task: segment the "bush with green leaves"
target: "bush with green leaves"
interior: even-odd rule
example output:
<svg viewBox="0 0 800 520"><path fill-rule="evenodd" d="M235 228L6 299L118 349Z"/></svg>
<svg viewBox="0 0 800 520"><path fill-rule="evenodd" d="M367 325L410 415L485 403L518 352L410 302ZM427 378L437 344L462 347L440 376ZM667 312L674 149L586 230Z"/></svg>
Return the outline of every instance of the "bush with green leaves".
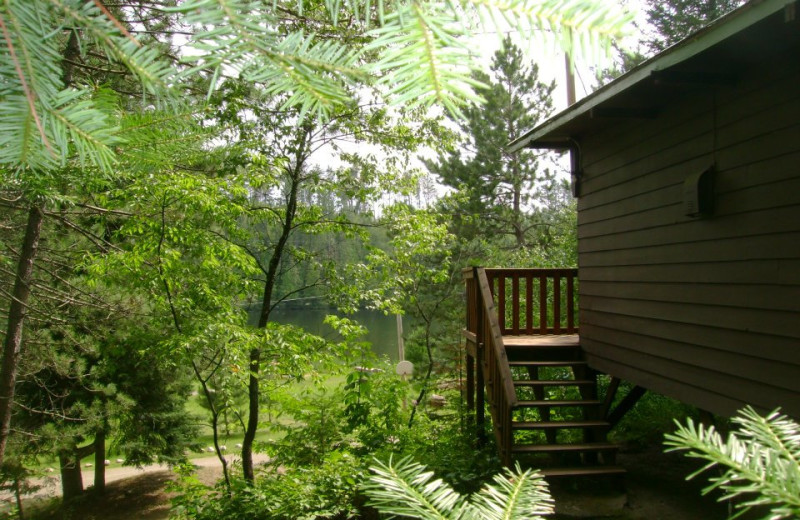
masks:
<svg viewBox="0 0 800 520"><path fill-rule="evenodd" d="M249 520L314 520L355 518L358 512L358 484L366 477L367 465L360 459L345 452L332 452L317 464L308 466L288 466L261 473L254 483L249 483L241 478L232 479L230 494L222 482L213 487L206 486L198 481L193 471L181 472L178 481L169 489L177 493L172 500L171 520L211 520L226 519Z"/></svg>
<svg viewBox="0 0 800 520"><path fill-rule="evenodd" d="M542 475L531 470L522 471L518 464L514 470L507 469L494 477L493 484L486 484L479 492L466 496L460 494L441 479L435 479L433 473L408 457L396 463L383 464L379 462L371 468L373 474L362 489L370 500L367 504L376 508L382 513L423 520L492 520L515 519L542 520L544 515L552 514L554 509L547 485Z"/></svg>
<svg viewBox="0 0 800 520"><path fill-rule="evenodd" d="M777 410L763 417L750 407L746 407L732 420L739 428L724 438L713 426L704 426L688 419L686 426L678 424L676 433L666 435L665 445L669 446L668 451L685 451L688 457L697 458L707 462L702 468L687 478L693 478L711 468L717 467L721 469L721 474L709 477L710 485L703 490L704 495L718 489L722 492L721 500L732 500L737 511L731 518L738 517L754 508L770 511L762 517L771 520L789 518L800 518L800 425Z"/></svg>

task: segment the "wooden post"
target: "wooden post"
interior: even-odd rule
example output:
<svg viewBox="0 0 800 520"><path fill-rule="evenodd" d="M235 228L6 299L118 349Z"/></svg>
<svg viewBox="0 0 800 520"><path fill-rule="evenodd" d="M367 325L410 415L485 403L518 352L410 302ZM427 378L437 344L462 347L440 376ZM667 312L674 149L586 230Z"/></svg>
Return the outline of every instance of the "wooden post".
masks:
<svg viewBox="0 0 800 520"><path fill-rule="evenodd" d="M399 357L398 361L403 361L405 360L404 356L405 352L404 351L403 330L402 315L397 313L396 318L397 333L398 353Z"/></svg>
<svg viewBox="0 0 800 520"><path fill-rule="evenodd" d="M468 411L473 411L475 408L475 360L468 352L466 355L466 403Z"/></svg>
<svg viewBox="0 0 800 520"><path fill-rule="evenodd" d="M485 435L485 404L483 362L482 364L484 346L482 343L477 345L478 355L478 361L476 365L476 390L477 392L475 405L476 407L476 425L479 445L484 445L486 440Z"/></svg>

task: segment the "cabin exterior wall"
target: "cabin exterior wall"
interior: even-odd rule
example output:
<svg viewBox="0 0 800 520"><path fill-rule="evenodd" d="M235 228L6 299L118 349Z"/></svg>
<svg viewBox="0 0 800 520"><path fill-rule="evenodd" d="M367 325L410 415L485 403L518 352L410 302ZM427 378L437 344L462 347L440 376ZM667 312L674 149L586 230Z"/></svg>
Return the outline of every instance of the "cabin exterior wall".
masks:
<svg viewBox="0 0 800 520"><path fill-rule="evenodd" d="M664 108L652 119L620 119L604 127L602 132L580 137L583 176L578 207L581 342L592 367L716 413L729 415L747 403L767 411L779 406L787 413L800 418L800 136L800 60L777 56L744 73L734 85L698 86ZM713 165L716 170L713 216L698 218L685 216L683 180Z"/></svg>

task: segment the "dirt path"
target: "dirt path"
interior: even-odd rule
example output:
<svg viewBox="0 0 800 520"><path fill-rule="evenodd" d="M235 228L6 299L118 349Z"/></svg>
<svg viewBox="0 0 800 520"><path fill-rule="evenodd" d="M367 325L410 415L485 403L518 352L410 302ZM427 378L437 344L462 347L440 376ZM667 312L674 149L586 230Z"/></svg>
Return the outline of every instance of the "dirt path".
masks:
<svg viewBox="0 0 800 520"><path fill-rule="evenodd" d="M171 473L169 466L165 464L153 464L139 468L130 466L108 467L105 472L105 479L107 484L113 482L134 477L139 477L149 474L165 471ZM28 496L28 498L49 498L61 495L61 481L60 476L56 470L51 476L39 479L34 479L33 483L42 486L36 493ZM221 463L215 455L190 460L203 474L221 474ZM84 487L90 486L94 483L95 470L87 468L82 468L82 476ZM254 463L259 464L269 461L269 456L262 454L254 454ZM227 460L229 465L241 459L237 456L228 455ZM3 493L0 497L4 501L11 497ZM204 469L219 470L210 472L202 471Z"/></svg>

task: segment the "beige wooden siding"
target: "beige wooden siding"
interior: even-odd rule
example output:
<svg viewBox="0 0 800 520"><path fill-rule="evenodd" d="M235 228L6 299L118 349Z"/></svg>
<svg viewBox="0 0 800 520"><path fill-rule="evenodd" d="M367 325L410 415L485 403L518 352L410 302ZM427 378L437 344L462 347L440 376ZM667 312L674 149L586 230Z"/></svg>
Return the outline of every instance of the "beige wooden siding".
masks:
<svg viewBox="0 0 800 520"><path fill-rule="evenodd" d="M778 406L800 418L800 63L796 60L749 71L736 86L699 88L661 110L657 118L611 122L600 134L581 138L584 174L578 221L582 344L593 367L717 413L730 414L747 402L766 410ZM694 219L684 216L683 181L687 176L716 164L716 208L713 218Z"/></svg>

